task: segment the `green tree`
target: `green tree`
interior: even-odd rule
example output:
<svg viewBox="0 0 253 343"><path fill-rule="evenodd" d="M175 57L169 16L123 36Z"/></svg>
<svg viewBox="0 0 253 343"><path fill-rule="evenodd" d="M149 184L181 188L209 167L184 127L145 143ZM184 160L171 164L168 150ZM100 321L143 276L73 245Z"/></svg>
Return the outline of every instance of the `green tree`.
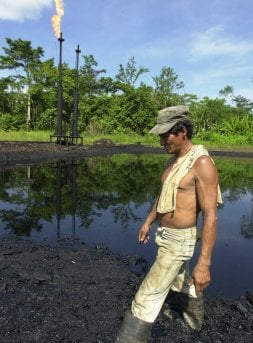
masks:
<svg viewBox="0 0 253 343"><path fill-rule="evenodd" d="M129 84L125 84L121 83L121 93L110 96L106 95L97 99L97 104L96 108L93 108L95 115L92 121L93 128L97 124L104 133L123 132L134 132L143 135L153 126L156 119L156 109L154 100L152 95L153 93L153 89L143 84L136 88Z"/></svg>
<svg viewBox="0 0 253 343"><path fill-rule="evenodd" d="M38 129L54 130L56 124L57 102L57 94L58 72L58 68L54 64L54 59L51 59L44 61L40 64L39 68L35 70L34 74L34 78L35 82L31 85L32 93L32 106L34 115L31 121L32 127Z"/></svg>
<svg viewBox="0 0 253 343"><path fill-rule="evenodd" d="M188 106L196 104L198 102L198 98L197 95L193 94L185 93L182 96L182 104L188 105Z"/></svg>
<svg viewBox="0 0 253 343"><path fill-rule="evenodd" d="M199 134L205 131L209 135L212 130L218 130L218 127L224 123L225 119L229 117L232 113L232 109L231 106L225 104L225 99L212 99L205 97L204 99L191 105L190 110L190 116L194 124L195 134Z"/></svg>
<svg viewBox="0 0 253 343"><path fill-rule="evenodd" d="M6 77L8 78L4 78L0 79L0 113L2 113L2 114L10 112L10 105L8 93L8 85L10 82L10 78Z"/></svg>
<svg viewBox="0 0 253 343"><path fill-rule="evenodd" d="M83 94L91 96L96 94L99 93L99 81L100 75L106 73L106 69L95 69L98 65L97 61L95 60L93 55L85 55L83 56L84 60L84 65L80 67L79 78L79 87Z"/></svg>
<svg viewBox="0 0 253 343"><path fill-rule="evenodd" d="M249 112L252 112L253 108L253 102L246 98L246 97L239 95L235 96L234 96L232 100L235 104L238 109L243 109Z"/></svg>
<svg viewBox="0 0 253 343"><path fill-rule="evenodd" d="M219 91L219 95L225 99L230 101L231 103L235 105L235 107L239 109L244 110L249 113L252 113L253 107L253 102L245 97L241 95L235 95L234 92L233 87L228 85Z"/></svg>
<svg viewBox="0 0 253 343"><path fill-rule="evenodd" d="M24 96L20 89L19 85L17 85L13 77L10 76L5 78L0 79L0 101L1 123L1 129L6 130L16 130L20 128L25 122L25 118L22 114L26 109Z"/></svg>
<svg viewBox="0 0 253 343"><path fill-rule="evenodd" d="M97 104L99 101L99 99L103 94L112 90L112 85L113 83L111 78L101 76L106 73L106 69L98 69L98 64L93 55L83 55L84 63L80 68L79 77L79 111L80 115L79 126L80 130L86 129L90 124L92 117L96 116L96 114L93 110L97 108ZM95 130L99 128L97 124L96 126Z"/></svg>
<svg viewBox="0 0 253 343"><path fill-rule="evenodd" d="M0 55L0 69L4 69L15 70L16 74L12 76L16 80L20 87L26 95L27 105L27 109L26 118L27 128L30 124L31 118L31 87L34 80L34 72L39 66L41 62L41 58L44 54L43 48L39 47L33 49L30 41L26 41L21 39L13 40L9 38L6 38L6 42L8 46L3 48L5 55Z"/></svg>
<svg viewBox="0 0 253 343"><path fill-rule="evenodd" d="M149 72L149 69L142 66L136 67L136 63L135 58L133 55L128 61L126 67L125 67L121 64L119 65L119 69L118 73L115 77L116 80L125 84L128 84L134 86L137 81L142 74Z"/></svg>
<svg viewBox="0 0 253 343"><path fill-rule="evenodd" d="M219 91L219 95L223 98L227 100L231 100L233 96L234 92L233 87L229 85L228 85Z"/></svg>
<svg viewBox="0 0 253 343"><path fill-rule="evenodd" d="M159 76L157 76L153 77L153 81L155 82L155 94L158 104L159 109L169 106L177 105L182 103L183 99L181 95L177 94L179 90L183 89L184 85L184 83L183 82L178 80L178 76L171 67L163 67L161 71Z"/></svg>

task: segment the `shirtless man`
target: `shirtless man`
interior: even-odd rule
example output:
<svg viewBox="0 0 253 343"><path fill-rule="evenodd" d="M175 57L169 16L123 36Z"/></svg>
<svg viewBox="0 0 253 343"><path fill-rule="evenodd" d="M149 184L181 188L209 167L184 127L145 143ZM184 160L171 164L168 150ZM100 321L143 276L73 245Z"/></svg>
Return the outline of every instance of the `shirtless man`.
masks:
<svg viewBox="0 0 253 343"><path fill-rule="evenodd" d="M117 339L119 343L147 342L152 325L159 313L170 290L176 291L184 294L188 300L183 305L182 315L186 323L194 330L200 330L203 323L204 315L203 296L202 292L209 284L211 279L210 274L211 256L216 237L216 214L217 202L221 202L216 168L206 149L202 146L194 146L191 140L192 134L192 125L187 116L189 111L187 106L173 106L159 111L156 126L149 132L159 134L160 138L160 143L172 157L162 176L162 190L146 219L139 232L138 241L145 244L149 241L149 232L153 223L158 220L158 227L156 233L156 242L158 249L156 260L141 285L132 303L131 312L127 313ZM190 276L189 269L189 261L192 257L197 239L197 220L200 210L203 217L201 245L200 254L197 262Z"/></svg>

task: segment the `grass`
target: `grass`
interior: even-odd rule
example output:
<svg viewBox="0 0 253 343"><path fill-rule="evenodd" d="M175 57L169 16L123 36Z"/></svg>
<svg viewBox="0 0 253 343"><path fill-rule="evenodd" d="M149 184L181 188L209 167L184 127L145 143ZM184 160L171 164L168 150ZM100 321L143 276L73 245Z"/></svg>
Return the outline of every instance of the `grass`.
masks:
<svg viewBox="0 0 253 343"><path fill-rule="evenodd" d="M1 142L2 141L27 141L31 142L32 141L41 142L45 142L50 141L50 135L52 135L52 132L48 131L0 131Z"/></svg>
<svg viewBox="0 0 253 343"><path fill-rule="evenodd" d="M193 144L204 144L208 149L219 150L253 151L253 141L252 144L247 143L252 141L246 136L237 135L223 136L214 133L208 140L203 138L203 139L196 137L193 138ZM134 133L127 133L129 134L120 133L108 135L109 134L96 134L88 132L85 132L79 135L83 137L84 144L91 144L97 140L102 139L107 139L112 141L116 144L140 144L148 146L152 146L156 147L160 146L159 141L159 137L156 135L148 134L144 136L140 136ZM53 133L49 131L0 131L0 136L2 141L9 141L50 142L50 137Z"/></svg>
<svg viewBox="0 0 253 343"><path fill-rule="evenodd" d="M97 140L103 139L107 139L112 141L116 144L134 144L139 143L147 145L158 145L159 141L158 137L149 135L142 137L134 133L126 134L121 133L108 135L109 134L96 134L88 132L85 132L79 135L83 137L84 144L91 144ZM2 141L27 141L32 142L30 141L41 142L50 142L50 137L53 133L49 131L0 131L0 136Z"/></svg>

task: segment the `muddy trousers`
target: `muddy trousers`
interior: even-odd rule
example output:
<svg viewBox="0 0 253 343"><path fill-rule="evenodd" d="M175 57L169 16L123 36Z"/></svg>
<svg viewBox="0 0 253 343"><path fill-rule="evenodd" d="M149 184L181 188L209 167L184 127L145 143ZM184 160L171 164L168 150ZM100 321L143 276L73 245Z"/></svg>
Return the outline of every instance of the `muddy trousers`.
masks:
<svg viewBox="0 0 253 343"><path fill-rule="evenodd" d="M132 315L148 323L153 323L157 317L161 309L170 290L184 293L193 298L197 298L194 285L189 286L190 277L189 272L189 261L193 255L197 239L197 231L196 227L181 229L175 229L164 227L158 227L156 234L156 243L158 247L158 251L156 259L153 265L143 281L132 303Z"/></svg>

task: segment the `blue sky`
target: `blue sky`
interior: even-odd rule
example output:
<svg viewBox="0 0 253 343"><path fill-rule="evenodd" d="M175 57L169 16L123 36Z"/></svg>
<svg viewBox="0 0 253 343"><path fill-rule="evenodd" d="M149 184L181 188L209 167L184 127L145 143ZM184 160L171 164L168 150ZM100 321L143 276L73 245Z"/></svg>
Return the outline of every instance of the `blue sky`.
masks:
<svg viewBox="0 0 253 343"><path fill-rule="evenodd" d="M162 67L171 67L179 77L179 81L183 81L185 86L184 92L213 98L218 97L219 90L230 84L233 88L235 95L242 95L253 100L253 27L252 22L253 0L134 0L63 0L64 14L61 18L61 30L64 38L63 49L63 61L68 63L71 68L75 66L75 49L79 43L81 56L92 54L98 63L98 68L107 70L107 76L115 77L119 69L119 64L125 65L130 58L134 56L138 67L142 66L149 69L149 73L143 75L141 81L154 86L152 77L159 75ZM2 46L6 46L5 37L16 39L30 40L34 48L41 46L45 52L44 59L53 58L58 64L59 52L59 43L52 30L51 17L56 13L55 0L0 0L0 54L3 54ZM0 71L0 78L4 72Z"/></svg>

